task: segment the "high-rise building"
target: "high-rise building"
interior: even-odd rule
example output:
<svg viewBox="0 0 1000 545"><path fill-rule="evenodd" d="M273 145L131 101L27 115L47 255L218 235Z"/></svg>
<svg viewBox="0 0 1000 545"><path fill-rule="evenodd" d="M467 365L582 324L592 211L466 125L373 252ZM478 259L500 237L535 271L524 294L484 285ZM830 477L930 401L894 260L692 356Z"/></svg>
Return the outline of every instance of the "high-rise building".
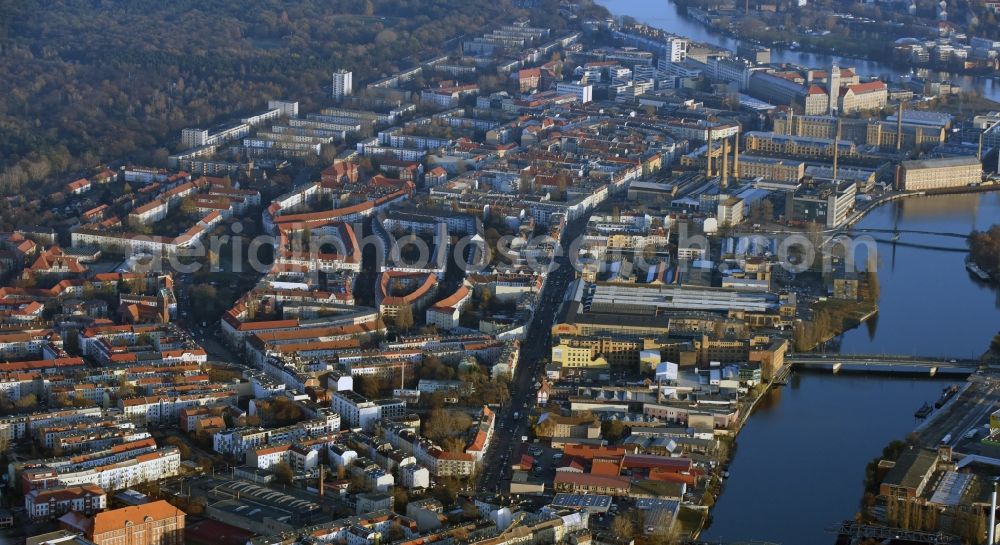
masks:
<svg viewBox="0 0 1000 545"><path fill-rule="evenodd" d="M341 100L346 96L352 95L353 89L353 74L351 71L341 70L333 73L332 78L332 97L336 100Z"/></svg>
<svg viewBox="0 0 1000 545"><path fill-rule="evenodd" d="M675 36L671 36L666 40L665 49L665 53L670 62L679 63L687 59L689 43L687 39Z"/></svg>
<svg viewBox="0 0 1000 545"><path fill-rule="evenodd" d="M838 100L840 96L840 85L841 75L839 66L835 63L831 67L829 75L828 85L829 105L828 114L833 115L838 111Z"/></svg>

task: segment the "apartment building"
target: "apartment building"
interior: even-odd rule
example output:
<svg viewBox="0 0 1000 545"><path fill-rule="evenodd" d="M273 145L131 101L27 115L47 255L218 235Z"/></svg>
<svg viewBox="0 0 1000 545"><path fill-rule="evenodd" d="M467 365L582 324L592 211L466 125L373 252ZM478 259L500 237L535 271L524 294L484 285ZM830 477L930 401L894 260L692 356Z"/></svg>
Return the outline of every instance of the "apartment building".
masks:
<svg viewBox="0 0 1000 545"><path fill-rule="evenodd" d="M426 323L429 325L434 325L442 329L447 330L456 328L459 324L460 313L467 306L471 300L472 293L468 286L461 285L454 293L435 303L426 311Z"/></svg>
<svg viewBox="0 0 1000 545"><path fill-rule="evenodd" d="M142 442L137 442L148 446L140 448L112 447L99 457L81 455L74 458L57 461L48 461L36 468L23 471L21 485L25 493L35 489L62 486L70 487L90 484L98 486L107 491L115 491L176 475L179 471L181 459L179 450L173 446L156 449L155 444L149 445L152 439L147 439Z"/></svg>
<svg viewBox="0 0 1000 545"><path fill-rule="evenodd" d="M343 70L333 72L332 77L332 90L331 95L334 100L339 101L345 97L353 94L353 74L351 71Z"/></svg>
<svg viewBox="0 0 1000 545"><path fill-rule="evenodd" d="M416 274L397 271L385 271L379 275L378 291L376 293L376 303L382 316L392 319L397 318L401 312L410 312L412 316L422 311L429 305L432 298L436 295L438 287L438 278L433 274Z"/></svg>
<svg viewBox="0 0 1000 545"><path fill-rule="evenodd" d="M380 400L372 401L351 390L337 391L332 395L332 409L341 416L344 424L348 427L369 430L380 420L388 416L398 414L405 410L405 402L393 400Z"/></svg>
<svg viewBox="0 0 1000 545"><path fill-rule="evenodd" d="M24 507L31 521L39 521L53 519L71 511L79 512L85 515L93 515L107 507L107 493L97 485L87 485L33 490L24 495Z"/></svg>

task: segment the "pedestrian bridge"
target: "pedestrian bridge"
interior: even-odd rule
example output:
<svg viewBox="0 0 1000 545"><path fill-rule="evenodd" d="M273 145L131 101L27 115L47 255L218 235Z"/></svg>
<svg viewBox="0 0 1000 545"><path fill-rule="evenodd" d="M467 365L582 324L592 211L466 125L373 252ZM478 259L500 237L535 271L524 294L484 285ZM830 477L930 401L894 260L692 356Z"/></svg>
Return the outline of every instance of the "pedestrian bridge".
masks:
<svg viewBox="0 0 1000 545"><path fill-rule="evenodd" d="M847 372L882 373L916 373L934 376L941 374L954 375L968 375L974 373L981 363L977 360L954 358L940 358L899 355L854 354L793 354L785 357L785 366L803 369L830 370L834 373Z"/></svg>

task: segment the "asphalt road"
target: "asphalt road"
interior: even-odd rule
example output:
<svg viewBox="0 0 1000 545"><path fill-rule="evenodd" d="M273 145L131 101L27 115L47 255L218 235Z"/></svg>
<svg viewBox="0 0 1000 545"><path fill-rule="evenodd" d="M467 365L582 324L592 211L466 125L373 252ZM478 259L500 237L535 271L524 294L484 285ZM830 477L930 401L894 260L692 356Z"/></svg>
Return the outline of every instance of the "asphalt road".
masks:
<svg viewBox="0 0 1000 545"><path fill-rule="evenodd" d="M568 256L568 247L575 238L581 235L586 225L586 218L582 218L567 228L562 244L562 255L555 259L556 269L549 273L541 293L541 299L526 337L521 346L520 359L511 382L511 398L509 403L498 411L497 427L490 447L483 459L477 490L487 492L501 492L503 483L509 481L511 459L521 446L523 436L528 435L528 412L535 403L536 389L533 384L544 375L544 366L551 352L551 327L569 287L576 275ZM515 411L519 416L514 418Z"/></svg>
<svg viewBox="0 0 1000 545"><path fill-rule="evenodd" d="M936 415L918 434L921 443L930 446L936 445L947 435L952 435L947 445L955 447L964 440L964 435L973 429L980 429L984 423L988 423L990 413L995 410L1000 398L998 387L1000 383L997 378L989 375L973 376L970 386Z"/></svg>

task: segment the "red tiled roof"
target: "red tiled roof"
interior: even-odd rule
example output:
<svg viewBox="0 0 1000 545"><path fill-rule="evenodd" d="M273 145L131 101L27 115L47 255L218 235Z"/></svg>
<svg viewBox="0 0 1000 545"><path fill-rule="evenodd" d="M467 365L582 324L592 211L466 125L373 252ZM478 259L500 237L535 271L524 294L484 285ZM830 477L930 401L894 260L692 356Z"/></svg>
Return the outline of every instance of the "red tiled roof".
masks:
<svg viewBox="0 0 1000 545"><path fill-rule="evenodd" d="M855 94L859 94L882 91L886 89L886 84L881 81L872 81L848 86L840 92L843 96L848 90Z"/></svg>

